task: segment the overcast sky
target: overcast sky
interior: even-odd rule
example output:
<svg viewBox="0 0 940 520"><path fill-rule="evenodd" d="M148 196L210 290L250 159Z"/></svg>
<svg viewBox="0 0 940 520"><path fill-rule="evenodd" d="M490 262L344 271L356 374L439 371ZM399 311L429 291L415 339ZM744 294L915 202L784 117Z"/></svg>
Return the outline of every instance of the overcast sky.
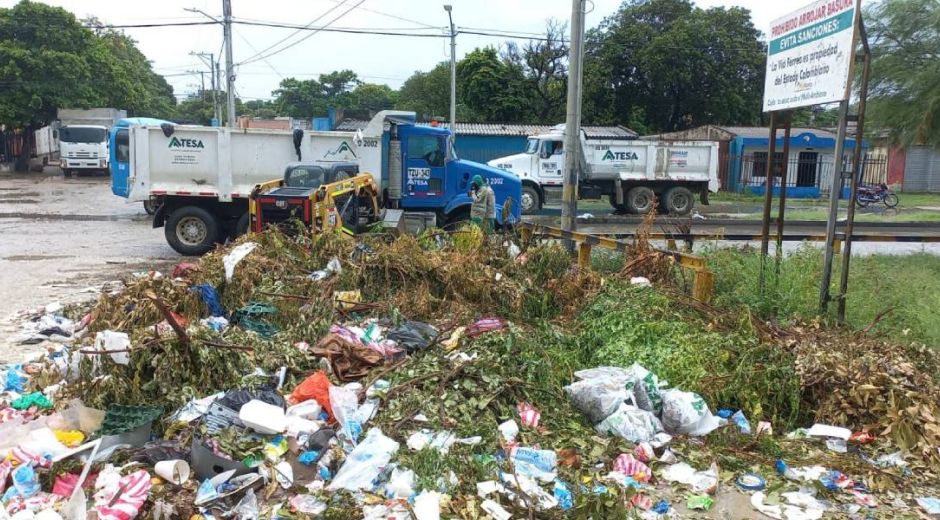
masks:
<svg viewBox="0 0 940 520"><path fill-rule="evenodd" d="M427 70L449 57L448 39L329 33L321 32L267 59L237 67L236 93L243 99L268 99L283 77L314 78L321 73L347 68L356 72L364 81L387 84L397 89L415 70ZM330 28L361 28L442 34L447 21L443 0L232 0L234 17L239 18L305 25L321 17L314 25L318 26L332 21ZM221 26L204 26L125 29L139 44L139 48L152 61L157 72L166 76L179 97L197 90L201 76L187 73L196 70L209 70L190 52L220 53L222 41ZM541 33L549 17L567 21L570 17L571 0L452 0L455 25L459 27L531 33ZM93 16L113 25L205 20L201 15L188 12L184 8L198 8L213 16L221 16L222 0L41 0L46 3L65 7L80 17ZM233 40L235 63L247 60L286 37L290 37L282 46L310 35L309 30L294 34L294 30L236 25ZM700 7L739 6L750 9L756 27L767 34L770 21L810 1L726 0L697 0ZM593 7L586 20L589 29L618 8L621 0L588 0ZM504 44L505 38L465 35L458 35L458 57L479 46ZM16 0L0 0L0 7L11 7Z"/></svg>

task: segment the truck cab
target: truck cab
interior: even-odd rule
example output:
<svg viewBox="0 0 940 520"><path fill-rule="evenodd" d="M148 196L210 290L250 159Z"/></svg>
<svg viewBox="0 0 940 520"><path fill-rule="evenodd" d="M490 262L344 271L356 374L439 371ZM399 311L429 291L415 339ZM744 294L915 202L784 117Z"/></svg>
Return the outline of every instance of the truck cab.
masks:
<svg viewBox="0 0 940 520"><path fill-rule="evenodd" d="M522 209L520 203L521 181L513 175L499 169L482 164L458 159L453 143L453 136L447 129L416 125L401 126L398 133L401 140L403 178L401 207L409 209L439 211L439 225L445 225L468 219L471 201L469 193L471 179L478 174L493 188L497 204L496 211L497 222L502 225L504 212L513 222L520 220ZM506 212L502 210L508 203L509 207Z"/></svg>
<svg viewBox="0 0 940 520"><path fill-rule="evenodd" d="M76 173L98 171L107 171L109 162L108 141L108 130L105 126L91 125L68 125L60 127L58 131L60 154L60 166L67 178Z"/></svg>
<svg viewBox="0 0 940 520"><path fill-rule="evenodd" d="M560 193L563 183L563 172L565 160L563 129L556 128L550 133L528 137L525 152L493 160L487 164L516 174L522 183L521 207L523 214L533 214L538 212L547 199L560 198Z"/></svg>

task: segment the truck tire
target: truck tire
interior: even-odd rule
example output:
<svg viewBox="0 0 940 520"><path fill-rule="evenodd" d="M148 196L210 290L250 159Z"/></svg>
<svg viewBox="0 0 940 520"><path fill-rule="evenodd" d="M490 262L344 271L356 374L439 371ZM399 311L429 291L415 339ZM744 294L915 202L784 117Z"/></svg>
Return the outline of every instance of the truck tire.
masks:
<svg viewBox="0 0 940 520"><path fill-rule="evenodd" d="M156 212L159 206L159 203L155 203L152 199L148 199L143 202L143 207L146 213L147 214L153 216Z"/></svg>
<svg viewBox="0 0 940 520"><path fill-rule="evenodd" d="M202 208L194 206L184 206L173 211L169 216L164 227L166 240L173 249L181 254L189 256L199 256L213 249L219 237L219 224L215 216Z"/></svg>
<svg viewBox="0 0 940 520"><path fill-rule="evenodd" d="M615 214L623 214L628 212L625 204L618 204L616 201L616 196L611 193L608 197L609 202L614 211Z"/></svg>
<svg viewBox="0 0 940 520"><path fill-rule="evenodd" d="M639 186L631 189L627 194L625 198L625 204L628 211L632 213L644 215L649 213L653 210L655 201L655 194L652 189L644 186Z"/></svg>
<svg viewBox="0 0 940 520"><path fill-rule="evenodd" d="M250 213L246 211L239 219L236 225L235 232L235 238L237 238L248 233L249 229L250 221Z"/></svg>
<svg viewBox="0 0 940 520"><path fill-rule="evenodd" d="M538 192L535 188L527 185L522 186L522 192L520 201L522 213L526 215L530 215L538 213L542 207L542 202Z"/></svg>
<svg viewBox="0 0 940 520"><path fill-rule="evenodd" d="M687 188L679 186L670 189L665 193L664 200L665 207L669 214L680 215L685 215L691 212L694 205L694 197L692 192Z"/></svg>

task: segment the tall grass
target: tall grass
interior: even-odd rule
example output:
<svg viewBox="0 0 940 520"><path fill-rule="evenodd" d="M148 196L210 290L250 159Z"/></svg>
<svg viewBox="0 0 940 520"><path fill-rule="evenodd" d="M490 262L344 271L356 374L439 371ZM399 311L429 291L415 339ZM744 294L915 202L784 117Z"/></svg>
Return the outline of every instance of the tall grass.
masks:
<svg viewBox="0 0 940 520"><path fill-rule="evenodd" d="M901 255L874 255L853 257L850 269L846 318L847 324L856 329L868 327L876 318L885 313L872 328L872 332L885 334L899 340L915 340L940 348L940 321L937 317L940 306L940 257L928 254ZM706 255L716 276L715 302L719 307L732 308L744 306L763 317L783 320L816 318L818 314L818 296L823 260L822 250L808 245L782 258L778 276L774 259L769 257L766 268L767 282L763 293L759 289L760 257L756 251L745 249L720 249L708 251ZM837 255L833 275L833 294L837 293L842 259ZM834 314L835 304L830 304L830 318Z"/></svg>

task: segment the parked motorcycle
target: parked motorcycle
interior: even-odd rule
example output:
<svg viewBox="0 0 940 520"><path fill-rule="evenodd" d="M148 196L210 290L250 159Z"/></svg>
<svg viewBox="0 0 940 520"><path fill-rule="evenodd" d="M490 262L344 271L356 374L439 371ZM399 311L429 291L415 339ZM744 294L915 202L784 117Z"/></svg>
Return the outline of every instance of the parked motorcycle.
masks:
<svg viewBox="0 0 940 520"><path fill-rule="evenodd" d="M899 197L891 191L886 184L882 183L877 186L872 185L864 186L859 186L856 198L856 202L858 206L863 208L868 206L873 203L882 203L889 208L895 208L899 203Z"/></svg>

